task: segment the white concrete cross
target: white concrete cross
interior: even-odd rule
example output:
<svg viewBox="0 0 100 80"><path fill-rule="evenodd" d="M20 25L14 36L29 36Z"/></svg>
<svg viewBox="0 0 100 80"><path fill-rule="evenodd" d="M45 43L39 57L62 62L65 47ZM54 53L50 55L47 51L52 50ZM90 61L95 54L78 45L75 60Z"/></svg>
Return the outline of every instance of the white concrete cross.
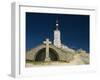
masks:
<svg viewBox="0 0 100 80"><path fill-rule="evenodd" d="M49 52L49 44L51 44L51 43L47 37L46 41L42 42L46 45L46 54L45 61L50 61Z"/></svg>

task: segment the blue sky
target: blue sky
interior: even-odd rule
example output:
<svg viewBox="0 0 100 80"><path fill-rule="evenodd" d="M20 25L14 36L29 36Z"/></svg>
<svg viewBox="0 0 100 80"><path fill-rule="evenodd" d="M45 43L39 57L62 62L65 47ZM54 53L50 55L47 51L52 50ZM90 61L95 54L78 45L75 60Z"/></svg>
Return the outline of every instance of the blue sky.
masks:
<svg viewBox="0 0 100 80"><path fill-rule="evenodd" d="M89 15L77 15L69 14L71 15L67 14L57 14L41 13L35 13L27 12L26 15L26 50L33 48L39 45L40 44L42 44L45 39L48 38L53 42L53 33L55 29L56 25L56 20L58 17L59 23L59 29L61 32L61 39L62 43L70 47L75 49L79 49L81 48L87 51L88 53L89 51Z"/></svg>

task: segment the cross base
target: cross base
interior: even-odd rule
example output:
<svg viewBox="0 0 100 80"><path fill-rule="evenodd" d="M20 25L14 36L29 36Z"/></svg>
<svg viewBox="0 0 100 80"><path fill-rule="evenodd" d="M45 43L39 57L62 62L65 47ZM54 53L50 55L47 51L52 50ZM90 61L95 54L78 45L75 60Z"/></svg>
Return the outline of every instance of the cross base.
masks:
<svg viewBox="0 0 100 80"><path fill-rule="evenodd" d="M46 63L47 62L52 60L48 57L46 58L45 59Z"/></svg>

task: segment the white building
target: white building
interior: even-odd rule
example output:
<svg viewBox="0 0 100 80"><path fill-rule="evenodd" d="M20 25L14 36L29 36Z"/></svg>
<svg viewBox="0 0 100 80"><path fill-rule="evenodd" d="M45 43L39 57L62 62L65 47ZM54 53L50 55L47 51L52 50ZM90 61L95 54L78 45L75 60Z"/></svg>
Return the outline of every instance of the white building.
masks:
<svg viewBox="0 0 100 80"><path fill-rule="evenodd" d="M60 30L57 28L59 27L58 18L56 21L56 30L54 30L54 45L59 48L61 48L61 37Z"/></svg>
<svg viewBox="0 0 100 80"><path fill-rule="evenodd" d="M72 49L65 45L61 43L61 34L59 28L58 30L59 26L58 19L56 21L56 30L54 30L54 45L59 48L63 48L61 49L66 50L71 52L75 52L76 51Z"/></svg>

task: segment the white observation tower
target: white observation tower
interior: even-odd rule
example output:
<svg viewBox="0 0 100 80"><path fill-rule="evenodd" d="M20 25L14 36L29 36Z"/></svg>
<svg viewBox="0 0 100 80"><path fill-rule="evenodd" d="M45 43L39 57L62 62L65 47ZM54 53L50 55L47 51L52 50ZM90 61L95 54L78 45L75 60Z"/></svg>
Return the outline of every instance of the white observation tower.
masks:
<svg viewBox="0 0 100 80"><path fill-rule="evenodd" d="M61 48L61 37L60 30L57 28L59 27L58 18L56 21L56 30L54 30L54 45L59 48Z"/></svg>

